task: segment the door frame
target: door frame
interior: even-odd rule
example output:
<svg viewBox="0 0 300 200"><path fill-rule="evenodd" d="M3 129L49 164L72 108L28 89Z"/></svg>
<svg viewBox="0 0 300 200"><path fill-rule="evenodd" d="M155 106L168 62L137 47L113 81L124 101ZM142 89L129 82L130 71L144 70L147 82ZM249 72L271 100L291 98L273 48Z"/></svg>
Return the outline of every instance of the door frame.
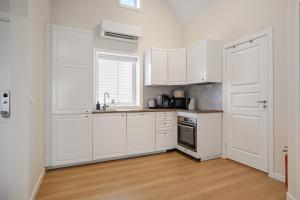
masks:
<svg viewBox="0 0 300 200"><path fill-rule="evenodd" d="M268 77L268 114L267 112L268 120L268 159L267 157L268 163L268 175L271 177L284 182L284 177L278 174L274 173L274 164L273 151L274 153L273 145L274 147L273 140L274 135L273 130L273 81L274 77L273 72L273 28L269 28L259 32L255 33L242 38L233 42L229 43L223 47L223 105L224 110L223 123L223 153L222 157L227 159L227 128L226 124L227 120L227 114L228 110L226 106L227 97L226 76L227 69L226 67L227 63L227 59L226 50L230 48L250 41L256 39L263 37L267 37L268 42L267 51L268 51L267 58L268 65L267 67L268 73L267 71Z"/></svg>

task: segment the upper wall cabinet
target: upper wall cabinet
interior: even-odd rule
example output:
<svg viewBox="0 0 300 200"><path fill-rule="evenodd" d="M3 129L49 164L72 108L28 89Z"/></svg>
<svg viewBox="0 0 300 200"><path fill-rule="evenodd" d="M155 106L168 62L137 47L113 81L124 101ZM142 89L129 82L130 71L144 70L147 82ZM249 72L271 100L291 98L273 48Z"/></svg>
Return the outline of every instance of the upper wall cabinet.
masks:
<svg viewBox="0 0 300 200"><path fill-rule="evenodd" d="M209 39L205 39L187 49L187 84L194 84L212 82L222 82L222 42Z"/></svg>
<svg viewBox="0 0 300 200"><path fill-rule="evenodd" d="M167 85L168 83L168 50L164 49L152 48L148 50L147 50L145 54L145 84L146 86L153 85Z"/></svg>
<svg viewBox="0 0 300 200"><path fill-rule="evenodd" d="M71 114L90 113L92 110L92 32L59 26L53 25L48 25L48 39L47 43L48 63L46 71L46 76L52 75L46 79L50 81L45 85L52 83L48 89L53 93L48 97L51 98L52 114Z"/></svg>
<svg viewBox="0 0 300 200"><path fill-rule="evenodd" d="M187 64L187 60L186 49L184 48L180 49L175 49L169 50L168 57L168 75L169 85L184 85L188 82L186 80L187 76L186 78L187 67L186 69Z"/></svg>

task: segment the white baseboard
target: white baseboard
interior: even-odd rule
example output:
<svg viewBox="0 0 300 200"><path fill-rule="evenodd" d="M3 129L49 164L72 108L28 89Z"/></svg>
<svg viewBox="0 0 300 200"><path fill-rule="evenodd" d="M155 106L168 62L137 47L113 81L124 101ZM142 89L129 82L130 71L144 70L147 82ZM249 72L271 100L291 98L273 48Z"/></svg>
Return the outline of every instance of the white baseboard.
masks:
<svg viewBox="0 0 300 200"><path fill-rule="evenodd" d="M42 182L46 172L45 168L44 168L41 173L37 182L34 188L34 190L32 194L30 199L33 200L35 200L37 193Z"/></svg>
<svg viewBox="0 0 300 200"><path fill-rule="evenodd" d="M286 194L287 198L285 199L290 200L296 200L296 198L294 198L288 191Z"/></svg>
<svg viewBox="0 0 300 200"><path fill-rule="evenodd" d="M270 177L279 181L284 182L285 182L285 176L277 173L269 173L269 177Z"/></svg>

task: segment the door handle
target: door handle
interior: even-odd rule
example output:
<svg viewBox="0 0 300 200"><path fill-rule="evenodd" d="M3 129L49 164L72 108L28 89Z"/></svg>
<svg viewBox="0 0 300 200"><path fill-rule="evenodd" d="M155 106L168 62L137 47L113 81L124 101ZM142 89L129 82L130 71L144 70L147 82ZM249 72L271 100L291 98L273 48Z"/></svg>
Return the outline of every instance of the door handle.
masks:
<svg viewBox="0 0 300 200"><path fill-rule="evenodd" d="M1 93L0 100L1 104L0 106L2 110L0 111L0 115L4 118L9 118L10 116L10 92L8 91L4 91Z"/></svg>
<svg viewBox="0 0 300 200"><path fill-rule="evenodd" d="M261 101L256 101L259 103L267 104L267 101L265 100Z"/></svg>

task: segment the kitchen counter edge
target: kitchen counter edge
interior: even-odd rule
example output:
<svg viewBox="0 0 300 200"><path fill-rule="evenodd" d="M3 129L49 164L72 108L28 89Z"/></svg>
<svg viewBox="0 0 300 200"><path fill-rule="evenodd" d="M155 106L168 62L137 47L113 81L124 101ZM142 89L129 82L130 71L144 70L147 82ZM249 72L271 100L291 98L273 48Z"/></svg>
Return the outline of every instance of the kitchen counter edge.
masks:
<svg viewBox="0 0 300 200"><path fill-rule="evenodd" d="M120 110L115 110L99 111L95 111L95 110L91 113L96 114L100 114L117 113L129 113L146 112L184 112L200 114L203 113L223 113L223 111L221 110L204 110L206 109L200 110L190 110L172 109L127 109L122 109Z"/></svg>

